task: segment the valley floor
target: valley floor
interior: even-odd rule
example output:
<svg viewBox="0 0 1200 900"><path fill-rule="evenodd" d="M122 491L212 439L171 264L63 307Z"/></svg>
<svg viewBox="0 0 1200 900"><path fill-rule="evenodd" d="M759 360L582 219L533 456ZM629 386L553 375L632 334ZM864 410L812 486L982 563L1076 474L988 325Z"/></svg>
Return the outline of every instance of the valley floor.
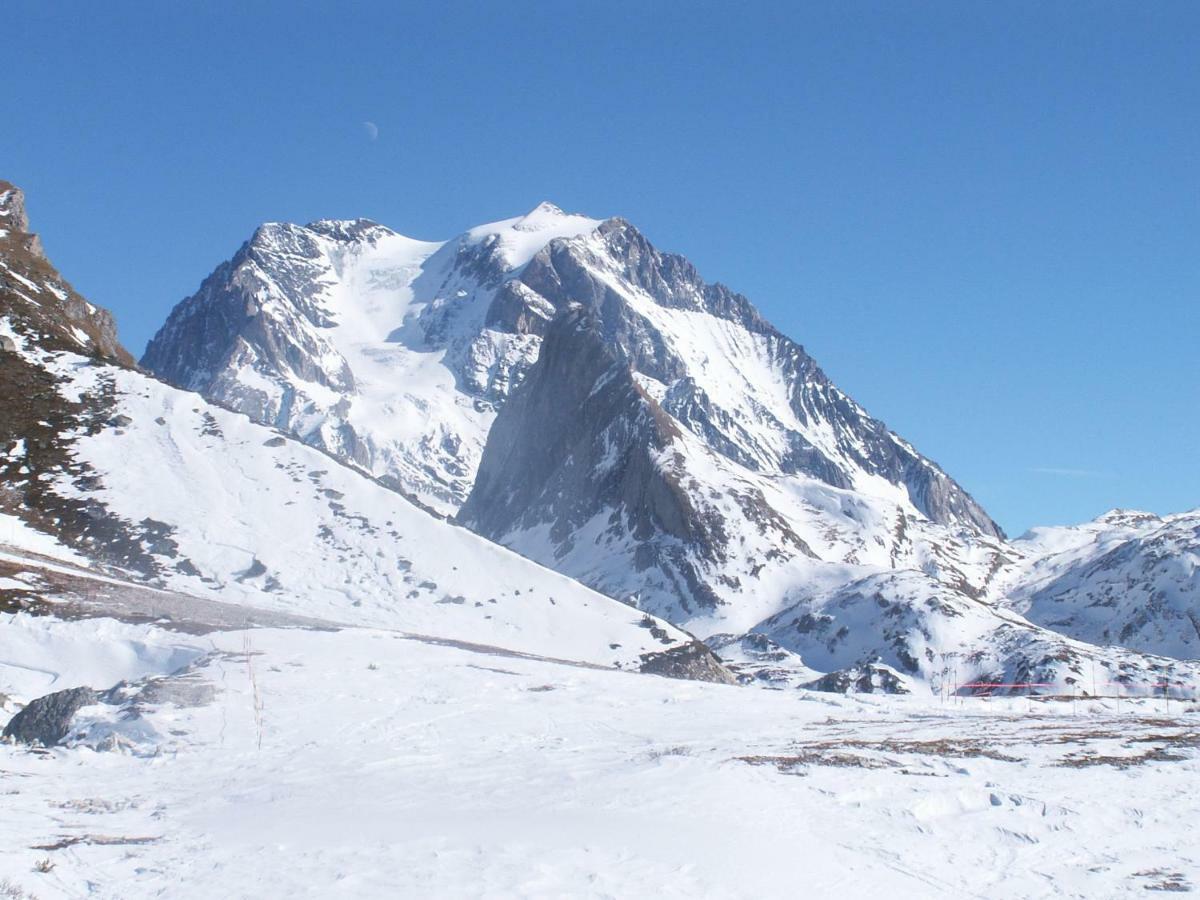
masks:
<svg viewBox="0 0 1200 900"><path fill-rule="evenodd" d="M89 733L72 747L41 751L0 744L0 897L497 897L1119 897L1200 887L1198 760L1200 712L1177 702L1043 702L974 699L943 706L935 698L859 697L721 686L585 668L416 641L382 630L261 629L192 635L100 619L69 622L21 614L5 616L0 675L20 700L87 680L95 688L187 667L132 707L89 706L79 714ZM35 656L67 667L24 665Z"/></svg>

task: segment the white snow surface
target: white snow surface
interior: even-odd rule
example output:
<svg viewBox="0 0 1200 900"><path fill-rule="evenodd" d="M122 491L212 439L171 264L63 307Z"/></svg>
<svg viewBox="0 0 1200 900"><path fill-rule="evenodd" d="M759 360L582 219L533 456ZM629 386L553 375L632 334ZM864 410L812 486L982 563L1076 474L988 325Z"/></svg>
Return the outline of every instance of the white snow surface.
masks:
<svg viewBox="0 0 1200 900"><path fill-rule="evenodd" d="M0 614L0 631L4 634L0 650L0 693L26 701L45 694L70 688L95 685L107 688L119 681L140 679L149 675L173 673L202 655L203 650L166 632L104 619L65 622L46 616Z"/></svg>
<svg viewBox="0 0 1200 900"><path fill-rule="evenodd" d="M467 495L495 410L486 395L506 392L512 367L533 362L537 340L525 335L501 333L485 326L484 317L499 284L512 278L548 242L593 230L600 222L542 203L525 215L473 228L453 241L416 241L375 223L324 221L304 226L273 222L259 228L249 246L253 249L216 289L232 284L248 296L246 313L297 350L303 360L267 358L240 338L224 358L219 372L190 370L183 387L206 388L206 394L329 451L377 476L385 476L442 513L452 513ZM202 291L195 303L209 302Z"/></svg>
<svg viewBox="0 0 1200 900"><path fill-rule="evenodd" d="M466 241L478 243L490 240L495 240L508 269L515 270L528 263L532 257L552 240L578 237L592 231L601 224L600 220L577 214L568 214L552 203L544 201L525 215L475 227L465 233Z"/></svg>
<svg viewBox="0 0 1200 900"><path fill-rule="evenodd" d="M710 685L497 656L404 640L386 632L355 629L338 632L260 630L196 638L196 649L212 654L190 673L216 690L204 705L140 704L132 720L103 705L82 709L68 745L43 754L0 744L0 883L45 900L80 897L447 897L912 898L1145 897L1148 891L1194 889L1200 881L1200 858L1187 826L1200 816L1200 794L1184 788L1200 775L1194 742L1196 707L1147 701L1046 702L969 700L947 705L914 698L857 698ZM145 627L144 643L163 639Z"/></svg>
<svg viewBox="0 0 1200 900"><path fill-rule="evenodd" d="M664 642L652 637L643 614L416 507L406 499L314 449L134 371L96 364L71 354L59 354L49 366L66 379L60 390L71 396L94 394L107 384L115 391L116 407L131 423L76 439L74 457L101 475L102 487L84 493L65 477L55 487L63 496L87 496L133 523L148 518L171 526L178 556L160 553L162 585L181 593L340 622L369 624L598 665L636 665L641 655L689 640L685 634L659 621L669 636ZM196 572L175 568L185 560Z"/></svg>

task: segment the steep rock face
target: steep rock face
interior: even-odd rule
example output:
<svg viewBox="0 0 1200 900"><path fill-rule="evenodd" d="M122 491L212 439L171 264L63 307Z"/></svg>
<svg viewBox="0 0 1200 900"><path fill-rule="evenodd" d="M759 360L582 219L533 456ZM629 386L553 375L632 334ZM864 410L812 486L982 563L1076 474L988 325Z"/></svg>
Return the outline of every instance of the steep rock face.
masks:
<svg viewBox="0 0 1200 900"><path fill-rule="evenodd" d="M1135 511L1115 510L1087 524L1066 528L1039 528L1013 544L1024 557L998 584L999 594L1010 607L1036 622L1081 640L1102 644L1115 644L1183 659L1200 657L1200 510L1163 517Z"/></svg>
<svg viewBox="0 0 1200 900"><path fill-rule="evenodd" d="M752 546L777 557L811 553L783 520L770 512L752 490L731 490L727 497L715 498L695 483L688 464L689 454L718 467L724 462L688 435L647 392L600 331L595 316L577 304L568 308L550 325L538 362L522 387L513 396L491 431L473 492L460 513L460 521L483 534L494 536L546 564L559 566L610 595L633 599L660 614L681 619L722 602L717 585L730 580L724 569L739 550L731 549L731 533L757 531ZM713 502L732 498L743 505Z"/></svg>
<svg viewBox="0 0 1200 900"><path fill-rule="evenodd" d="M117 340L115 324L108 312L92 305L74 291L45 257L40 240L30 231L23 193L9 182L0 180L0 317L6 323L0 333L13 351L20 342L48 349L65 349L126 365L132 365L132 359Z"/></svg>
<svg viewBox="0 0 1200 900"><path fill-rule="evenodd" d="M587 583L703 633L718 627L742 630L778 609L795 580L811 577L811 562L919 568L954 589L978 596L1008 556L994 525L962 489L835 389L803 350L772 329L745 299L718 285L706 285L683 258L658 253L629 224L613 219L580 238L553 242L534 256L516 279L561 312L547 330L538 360L501 410L489 438L474 489L459 516L470 528ZM931 520L917 501L947 519L947 525Z"/></svg>
<svg viewBox="0 0 1200 900"><path fill-rule="evenodd" d="M663 385L665 408L709 446L754 471L812 476L835 487L870 490L869 479L878 478L903 489L912 505L935 523L964 526L998 538L1002 533L975 501L945 474L836 388L800 346L776 331L745 298L718 284L705 283L687 259L658 251L630 223L614 218L578 240L554 242L534 257L519 279L557 309L574 300L594 311L604 335L628 359L635 370Z"/></svg>

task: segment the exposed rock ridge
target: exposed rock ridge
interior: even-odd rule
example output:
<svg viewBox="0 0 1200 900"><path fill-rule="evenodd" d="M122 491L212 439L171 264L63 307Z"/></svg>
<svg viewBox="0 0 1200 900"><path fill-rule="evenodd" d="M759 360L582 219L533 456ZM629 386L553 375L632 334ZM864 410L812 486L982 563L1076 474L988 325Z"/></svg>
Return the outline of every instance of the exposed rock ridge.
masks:
<svg viewBox="0 0 1200 900"><path fill-rule="evenodd" d="M32 345L51 350L62 349L112 361L127 366L134 364L132 358L119 343L112 314L87 302L61 276L45 257L40 240L30 231L23 193L9 182L0 180L0 277L0 322L6 322L9 341L15 343L19 334Z"/></svg>

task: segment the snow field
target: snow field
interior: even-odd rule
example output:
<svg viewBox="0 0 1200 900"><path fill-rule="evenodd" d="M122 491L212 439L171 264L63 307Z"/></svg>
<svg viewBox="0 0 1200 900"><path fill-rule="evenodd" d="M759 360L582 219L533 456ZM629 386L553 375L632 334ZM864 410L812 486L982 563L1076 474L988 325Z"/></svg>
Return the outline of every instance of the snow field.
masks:
<svg viewBox="0 0 1200 900"><path fill-rule="evenodd" d="M1175 877L1194 886L1200 861L1181 823L1196 820L1200 798L1185 786L1197 775L1194 710L1165 718L1151 706L1127 704L1122 715L1098 702L1071 714L1071 705L969 700L951 708L912 698L857 698L717 686L507 658L414 642L371 630L328 632L263 630L194 639L214 655L199 671L218 691L210 706L155 706L145 713L142 742L124 751L97 752L82 745L41 754L0 746L0 781L8 814L0 819L0 877L43 898L366 896L525 897L1132 897ZM47 874L32 869L47 857L55 865Z"/></svg>

